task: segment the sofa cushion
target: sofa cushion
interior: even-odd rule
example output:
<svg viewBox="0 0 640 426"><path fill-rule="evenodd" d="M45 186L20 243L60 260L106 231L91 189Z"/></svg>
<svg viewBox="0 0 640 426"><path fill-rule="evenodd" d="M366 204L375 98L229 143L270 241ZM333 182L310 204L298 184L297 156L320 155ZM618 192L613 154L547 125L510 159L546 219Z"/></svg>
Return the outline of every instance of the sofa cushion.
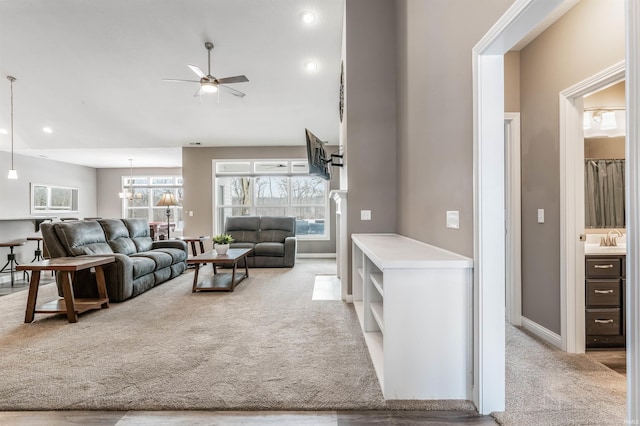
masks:
<svg viewBox="0 0 640 426"><path fill-rule="evenodd" d="M63 222L55 224L55 233L70 256L92 255L99 254L112 254L113 251L107 242L101 226L95 221L76 221L72 222Z"/></svg>
<svg viewBox="0 0 640 426"><path fill-rule="evenodd" d="M134 218L132 219L122 219L122 221L129 231L129 235L136 247L136 252L143 252L151 250L153 241L150 236L149 225L146 219Z"/></svg>
<svg viewBox="0 0 640 426"><path fill-rule="evenodd" d="M258 234L260 226L260 217L254 216L238 216L236 217L227 217L225 223L225 233L230 234L235 242L258 242Z"/></svg>
<svg viewBox="0 0 640 426"><path fill-rule="evenodd" d="M235 242L230 244L230 248L235 249L254 249L255 245L255 243L251 242L243 242L237 243Z"/></svg>
<svg viewBox="0 0 640 426"><path fill-rule="evenodd" d="M150 274L156 269L156 262L151 258L143 256L129 256L130 259L133 266L133 278L134 280L145 275Z"/></svg>
<svg viewBox="0 0 640 426"><path fill-rule="evenodd" d="M273 242L284 243L285 238L290 237L295 235L295 217L274 217L262 216L261 221L259 235L259 242Z"/></svg>
<svg viewBox="0 0 640 426"><path fill-rule="evenodd" d="M97 221L101 225L108 243L114 252L129 255L136 253L137 251L136 247L129 235L129 231L122 221L119 219L101 219Z"/></svg>
<svg viewBox="0 0 640 426"><path fill-rule="evenodd" d="M129 257L146 257L153 260L156 266L155 269L163 268L172 265L172 257L167 253L156 250L152 251L133 254Z"/></svg>
<svg viewBox="0 0 640 426"><path fill-rule="evenodd" d="M155 253L160 252L169 255L172 260L172 264L180 262L187 260L188 256L186 251L181 249L173 248L161 247L163 248L156 248L152 251Z"/></svg>
<svg viewBox="0 0 640 426"><path fill-rule="evenodd" d="M284 256L284 244L275 242L262 242L256 244L254 248L254 256L275 256L279 257Z"/></svg>

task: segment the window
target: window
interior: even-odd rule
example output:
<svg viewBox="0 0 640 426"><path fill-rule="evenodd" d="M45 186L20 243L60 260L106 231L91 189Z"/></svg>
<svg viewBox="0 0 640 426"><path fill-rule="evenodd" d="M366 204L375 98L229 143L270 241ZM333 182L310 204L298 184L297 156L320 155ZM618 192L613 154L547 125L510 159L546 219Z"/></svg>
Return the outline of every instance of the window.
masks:
<svg viewBox="0 0 640 426"><path fill-rule="evenodd" d="M182 180L182 176L126 176L122 178L122 187L124 196L123 201L123 217L128 218L142 218L152 222L162 222L166 223L167 219L166 212L168 208L155 206L165 192L172 192L180 204L182 201L183 195ZM171 214L170 221L179 224L183 222L182 205L170 207Z"/></svg>
<svg viewBox="0 0 640 426"><path fill-rule="evenodd" d="M255 215L262 216L296 216L296 235L303 239L329 239L328 214L328 181L314 176L309 176L306 161L298 160L241 161L235 160L215 163L216 180L214 197L217 212L216 233L223 232L226 217Z"/></svg>

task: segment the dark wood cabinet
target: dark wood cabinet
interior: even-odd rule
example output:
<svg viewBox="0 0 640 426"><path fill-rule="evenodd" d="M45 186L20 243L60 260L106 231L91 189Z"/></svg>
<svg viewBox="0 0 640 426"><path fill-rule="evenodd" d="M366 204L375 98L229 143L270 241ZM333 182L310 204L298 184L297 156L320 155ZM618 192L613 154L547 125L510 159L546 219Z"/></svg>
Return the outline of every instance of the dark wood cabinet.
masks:
<svg viewBox="0 0 640 426"><path fill-rule="evenodd" d="M625 270L625 255L587 255L585 260L585 304L586 348L601 347L625 347L625 314L624 309L625 303Z"/></svg>

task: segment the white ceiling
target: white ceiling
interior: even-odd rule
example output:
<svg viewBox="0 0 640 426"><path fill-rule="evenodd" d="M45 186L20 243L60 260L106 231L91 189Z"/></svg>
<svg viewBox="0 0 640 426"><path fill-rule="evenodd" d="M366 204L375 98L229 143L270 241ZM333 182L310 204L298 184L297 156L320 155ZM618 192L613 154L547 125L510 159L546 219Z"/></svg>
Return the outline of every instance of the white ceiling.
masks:
<svg viewBox="0 0 640 426"><path fill-rule="evenodd" d="M342 28L343 0L120 0L98 1L76 0L2 0L0 6L0 128L9 129L10 84L5 76L14 75L14 138L15 152L99 168L128 166L131 157L135 167L181 167L181 147L197 142L206 146L304 145L304 128L309 128L322 139L338 143L338 92ZM224 93L194 97L199 84L162 82L162 78L197 79L186 64L196 65L206 72L207 56L204 41L213 41L212 74L219 78L244 74L250 82L229 85L247 94L243 99ZM300 14L308 9L318 16L313 25L303 25ZM10 151L10 135L0 134L0 150ZM318 62L318 69L314 74L305 70L304 63L310 60ZM41 132L44 125L53 128L52 135Z"/></svg>

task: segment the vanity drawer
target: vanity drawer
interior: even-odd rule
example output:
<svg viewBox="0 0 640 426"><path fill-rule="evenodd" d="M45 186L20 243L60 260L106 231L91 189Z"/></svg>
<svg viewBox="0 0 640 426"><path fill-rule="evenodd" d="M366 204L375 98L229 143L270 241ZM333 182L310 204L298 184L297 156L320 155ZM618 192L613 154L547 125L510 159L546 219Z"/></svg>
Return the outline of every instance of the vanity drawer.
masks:
<svg viewBox="0 0 640 426"><path fill-rule="evenodd" d="M621 299L621 284L619 279L613 280L598 279L598 280L586 279L586 303L587 307L602 307L606 306L615 307L620 307L622 302Z"/></svg>
<svg viewBox="0 0 640 426"><path fill-rule="evenodd" d="M585 273L587 278L615 278L621 276L621 258L586 258L586 269Z"/></svg>
<svg viewBox="0 0 640 426"><path fill-rule="evenodd" d="M619 308L614 309L586 309L586 335L618 335L622 334L621 320L620 315L621 312Z"/></svg>

